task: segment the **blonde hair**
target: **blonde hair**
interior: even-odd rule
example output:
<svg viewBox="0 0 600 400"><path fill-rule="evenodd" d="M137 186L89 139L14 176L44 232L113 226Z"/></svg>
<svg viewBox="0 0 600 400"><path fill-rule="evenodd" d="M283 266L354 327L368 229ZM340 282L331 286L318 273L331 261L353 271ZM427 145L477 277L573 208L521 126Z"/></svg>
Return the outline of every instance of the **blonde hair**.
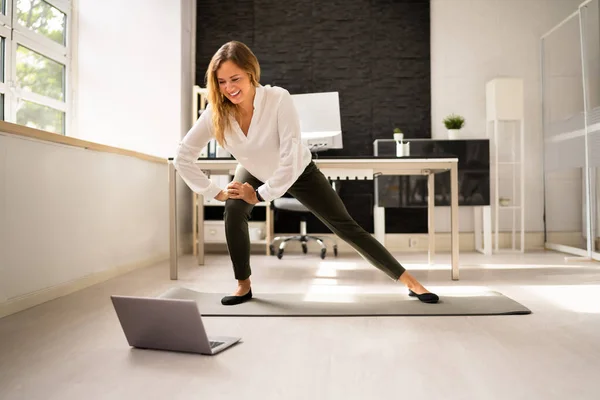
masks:
<svg viewBox="0 0 600 400"><path fill-rule="evenodd" d="M243 43L236 41L230 41L219 48L212 58L206 72L206 86L208 90L208 101L212 108L212 121L216 139L221 146L224 146L225 140L225 129L230 125L229 116L233 114L234 116L239 117L239 110L230 100L223 96L219 88L217 72L221 65L226 61L231 61L244 71L248 73L251 84L255 87L259 85L260 73L260 67L257 58L249 48Z"/></svg>

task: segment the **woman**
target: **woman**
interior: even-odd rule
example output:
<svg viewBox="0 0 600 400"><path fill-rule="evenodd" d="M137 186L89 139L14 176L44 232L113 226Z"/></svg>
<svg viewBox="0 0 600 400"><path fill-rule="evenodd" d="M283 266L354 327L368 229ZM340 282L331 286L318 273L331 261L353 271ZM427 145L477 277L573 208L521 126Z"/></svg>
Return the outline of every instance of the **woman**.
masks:
<svg viewBox="0 0 600 400"><path fill-rule="evenodd" d="M409 294L426 303L437 303L438 296L428 291L394 259L382 245L352 219L341 200L311 159L311 152L301 143L299 119L288 91L278 87L264 87L259 84L260 74L259 63L250 49L240 42L232 41L222 46L213 56L206 73L209 106L179 144L174 164L181 177L194 192L225 202L224 222L228 248L238 286L233 294L222 299L223 306L239 304L252 299L248 220L254 205L261 201L271 201L289 193L302 203L339 237L348 243L374 265L393 279L398 280L409 288ZM213 138L236 158L239 164L232 182L223 190L210 181L195 162L202 148Z"/></svg>

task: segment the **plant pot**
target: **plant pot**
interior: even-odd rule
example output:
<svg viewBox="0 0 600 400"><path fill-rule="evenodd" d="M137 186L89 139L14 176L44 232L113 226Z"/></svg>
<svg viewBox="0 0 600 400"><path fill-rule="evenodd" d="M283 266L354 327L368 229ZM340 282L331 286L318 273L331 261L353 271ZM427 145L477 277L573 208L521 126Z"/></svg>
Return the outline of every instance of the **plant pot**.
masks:
<svg viewBox="0 0 600 400"><path fill-rule="evenodd" d="M402 141L403 139L403 135L404 137L403 133L394 133L393 137L395 141Z"/></svg>
<svg viewBox="0 0 600 400"><path fill-rule="evenodd" d="M449 129L448 132L448 139L454 140L455 139L459 139L460 133L460 129Z"/></svg>

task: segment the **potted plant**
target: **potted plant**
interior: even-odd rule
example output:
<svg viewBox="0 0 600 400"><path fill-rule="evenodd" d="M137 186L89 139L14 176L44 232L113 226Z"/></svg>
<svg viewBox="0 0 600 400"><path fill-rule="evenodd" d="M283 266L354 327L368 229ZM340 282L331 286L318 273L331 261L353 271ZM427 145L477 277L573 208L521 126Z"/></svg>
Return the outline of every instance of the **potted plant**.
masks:
<svg viewBox="0 0 600 400"><path fill-rule="evenodd" d="M402 141L403 139L403 134L400 128L396 127L393 131L394 135L394 140L398 141Z"/></svg>
<svg viewBox="0 0 600 400"><path fill-rule="evenodd" d="M448 139L457 139L459 135L459 131L463 128L465 124L465 120L462 116L454 114L449 114L443 121L445 126L448 131Z"/></svg>

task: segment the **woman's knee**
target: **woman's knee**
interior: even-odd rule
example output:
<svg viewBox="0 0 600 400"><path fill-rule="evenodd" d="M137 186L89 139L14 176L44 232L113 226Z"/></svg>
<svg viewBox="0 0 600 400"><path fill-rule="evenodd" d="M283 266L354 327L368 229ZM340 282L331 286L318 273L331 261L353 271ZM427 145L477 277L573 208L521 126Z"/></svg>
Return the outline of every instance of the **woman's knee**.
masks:
<svg viewBox="0 0 600 400"><path fill-rule="evenodd" d="M243 200L237 199L228 199L225 204L224 217L225 224L228 220L231 221L245 219L247 220L250 216L251 206Z"/></svg>

